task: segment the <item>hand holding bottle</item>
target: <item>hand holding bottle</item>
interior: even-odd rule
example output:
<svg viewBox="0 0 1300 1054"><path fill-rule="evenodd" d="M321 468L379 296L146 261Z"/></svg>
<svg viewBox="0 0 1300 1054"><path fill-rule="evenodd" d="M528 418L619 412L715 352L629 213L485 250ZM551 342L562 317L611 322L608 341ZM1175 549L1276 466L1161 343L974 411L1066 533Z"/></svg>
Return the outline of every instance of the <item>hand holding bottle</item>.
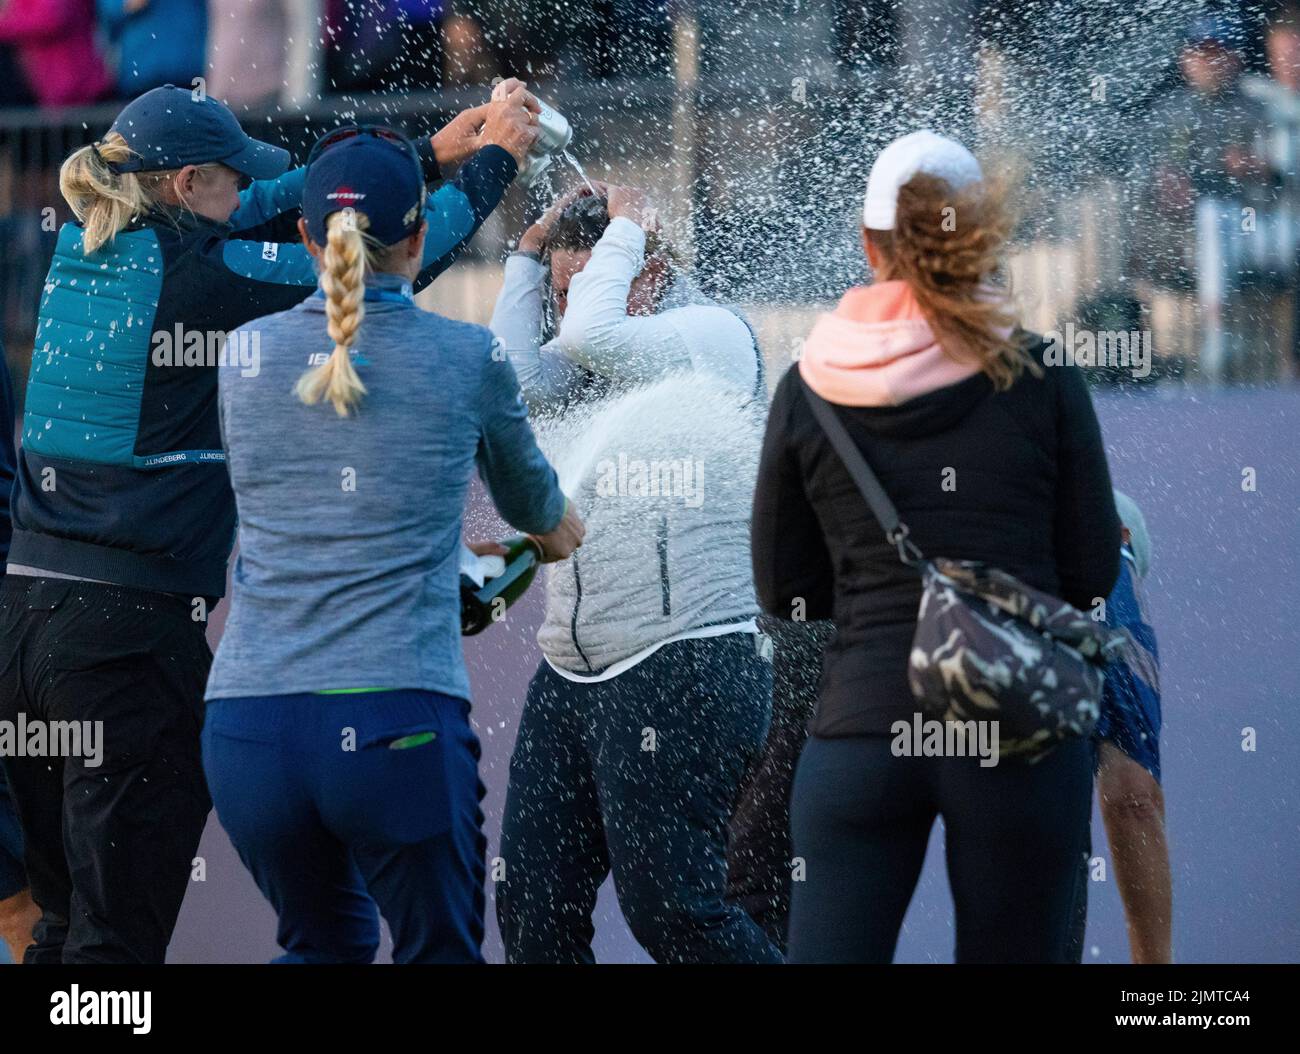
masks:
<svg viewBox="0 0 1300 1054"><path fill-rule="evenodd" d="M481 131L487 115L488 105L484 104L461 112L430 138L439 167L453 168L466 160L481 147Z"/></svg>
<svg viewBox="0 0 1300 1054"><path fill-rule="evenodd" d="M585 525L572 504L566 500L565 512L559 524L550 532L531 536L541 548L543 563L557 562L567 558L582 544L585 534Z"/></svg>

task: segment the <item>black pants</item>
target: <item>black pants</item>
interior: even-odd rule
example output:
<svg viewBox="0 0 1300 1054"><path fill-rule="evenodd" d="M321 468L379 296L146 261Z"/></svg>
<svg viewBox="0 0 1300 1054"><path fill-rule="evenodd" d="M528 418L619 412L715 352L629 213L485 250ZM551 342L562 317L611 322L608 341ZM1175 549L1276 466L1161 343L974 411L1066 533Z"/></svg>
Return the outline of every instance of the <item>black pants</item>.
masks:
<svg viewBox="0 0 1300 1054"><path fill-rule="evenodd" d="M1057 963L1071 961L1080 862L1087 851L1092 788L1092 749L1087 740L1068 741L1033 766L1012 761L981 769L978 758L894 757L889 735L829 739L810 737L797 767L792 808L793 847L806 870L803 882L795 878L790 925L790 960L795 962L886 963L892 959L900 927L919 876L935 816L944 816L948 875L956 913L956 962Z"/></svg>
<svg viewBox="0 0 1300 1054"><path fill-rule="evenodd" d="M791 890L790 801L796 765L808 735L807 728L815 709L824 649L835 631L831 621L796 623L764 616L760 618L760 628L773 642L772 720L764 750L743 791L730 823L728 857L728 897L742 906L781 950L785 951Z"/></svg>
<svg viewBox="0 0 1300 1054"><path fill-rule="evenodd" d="M504 875L496 890L497 915L509 963L592 963L593 913L600 884L612 870L619 903L634 936L658 963L779 963L782 956L740 906L726 899L727 827L741 784L762 748L769 722L772 667L757 652L751 633L672 642L610 681L582 684L564 679L543 662L531 681L511 764L500 848Z"/></svg>
<svg viewBox="0 0 1300 1054"><path fill-rule="evenodd" d="M163 962L210 806L200 755L204 687L211 657L204 635L205 622L192 620L190 604L184 598L90 583L10 575L0 586L0 720L53 721L102 722L102 759L94 768L81 757L7 757L4 763L25 839L25 861L34 900L43 913L25 962Z"/></svg>

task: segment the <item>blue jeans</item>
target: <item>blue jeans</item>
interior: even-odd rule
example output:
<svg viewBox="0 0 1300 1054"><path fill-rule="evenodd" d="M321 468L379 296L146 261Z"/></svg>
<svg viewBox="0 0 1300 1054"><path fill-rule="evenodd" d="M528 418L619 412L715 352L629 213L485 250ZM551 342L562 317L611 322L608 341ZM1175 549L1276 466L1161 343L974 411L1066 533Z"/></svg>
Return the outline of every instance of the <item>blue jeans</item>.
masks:
<svg viewBox="0 0 1300 1054"><path fill-rule="evenodd" d="M276 962L371 962L379 948L379 914L390 924L396 963L482 962L485 843L480 805L484 790L478 778L479 743L468 722L469 702L429 691L403 690L343 695L304 694L212 700L203 731L203 760L217 814L240 857L278 914L278 941L286 952Z"/></svg>
<svg viewBox="0 0 1300 1054"><path fill-rule="evenodd" d="M501 843L504 877L497 887L497 913L509 962L592 963L593 913L600 884L612 870L619 904L634 936L657 962L778 963L782 954L737 902L726 900L728 824L746 775L762 753L771 713L772 668L748 633L673 642L612 680L580 684L559 676L543 661L530 684L510 769Z"/></svg>

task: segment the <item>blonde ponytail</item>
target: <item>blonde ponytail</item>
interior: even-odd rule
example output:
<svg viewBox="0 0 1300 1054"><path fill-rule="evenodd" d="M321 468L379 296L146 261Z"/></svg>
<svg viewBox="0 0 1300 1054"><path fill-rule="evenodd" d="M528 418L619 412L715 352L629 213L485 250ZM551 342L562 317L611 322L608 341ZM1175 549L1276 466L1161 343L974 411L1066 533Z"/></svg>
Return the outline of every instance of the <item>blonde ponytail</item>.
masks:
<svg viewBox="0 0 1300 1054"><path fill-rule="evenodd" d="M60 191L84 229L83 244L85 254L89 255L110 241L137 216L154 206L156 185L152 179L148 185L135 173L117 173L108 167L109 163L121 163L135 155L119 133L109 132L100 143L79 148L65 160L60 170Z"/></svg>
<svg viewBox="0 0 1300 1054"><path fill-rule="evenodd" d="M294 390L302 402L312 406L325 398L331 402L339 416L348 416L367 392L351 360L350 350L364 316L364 281L367 264L367 247L363 230L369 223L364 214L349 209L331 214L327 223L327 243L323 252L321 268L321 284L325 294L329 336L334 342L333 351L325 363L310 370L301 376Z"/></svg>

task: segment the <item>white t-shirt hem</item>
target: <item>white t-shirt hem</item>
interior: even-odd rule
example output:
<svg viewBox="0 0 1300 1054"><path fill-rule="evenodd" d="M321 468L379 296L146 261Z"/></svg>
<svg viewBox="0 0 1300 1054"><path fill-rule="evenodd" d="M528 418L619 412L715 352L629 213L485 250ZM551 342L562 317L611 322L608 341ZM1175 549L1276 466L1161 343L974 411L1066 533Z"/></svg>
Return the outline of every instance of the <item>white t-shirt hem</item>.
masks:
<svg viewBox="0 0 1300 1054"><path fill-rule="evenodd" d="M546 661L555 672L565 679L580 683L595 683L609 680L629 670L667 644L688 639L710 638L735 633L747 633L756 634L760 633L755 618L744 622L710 626L683 631L662 640L635 654L613 664L598 674L584 675L559 667L546 656Z"/></svg>

